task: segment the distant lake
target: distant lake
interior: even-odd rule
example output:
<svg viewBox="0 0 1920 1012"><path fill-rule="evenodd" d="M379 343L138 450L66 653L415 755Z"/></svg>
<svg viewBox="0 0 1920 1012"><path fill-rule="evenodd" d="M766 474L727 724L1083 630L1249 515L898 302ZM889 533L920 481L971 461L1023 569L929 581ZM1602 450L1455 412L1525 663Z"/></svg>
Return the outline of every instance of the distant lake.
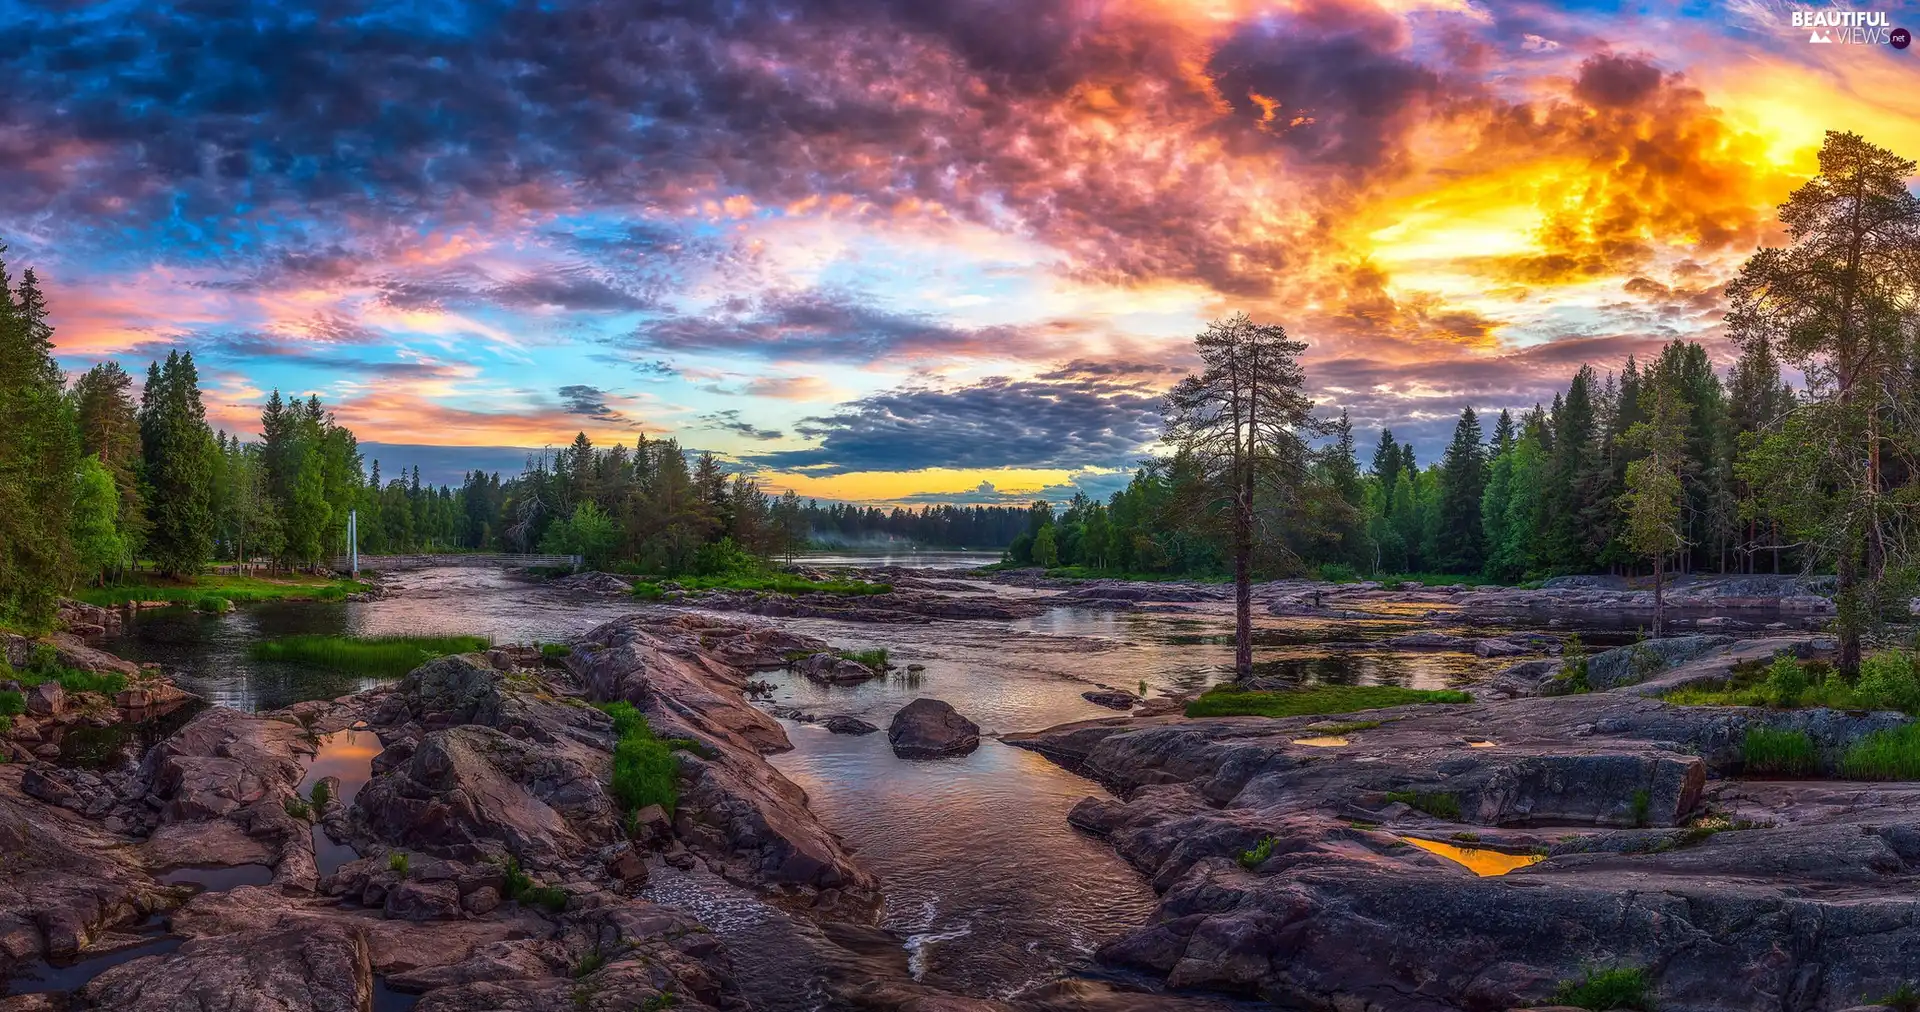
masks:
<svg viewBox="0 0 1920 1012"><path fill-rule="evenodd" d="M938 569L968 569L999 562L1003 553L998 549L948 550L875 549L823 551L797 553L791 559L795 564L823 568L854 568L884 566L896 566Z"/></svg>

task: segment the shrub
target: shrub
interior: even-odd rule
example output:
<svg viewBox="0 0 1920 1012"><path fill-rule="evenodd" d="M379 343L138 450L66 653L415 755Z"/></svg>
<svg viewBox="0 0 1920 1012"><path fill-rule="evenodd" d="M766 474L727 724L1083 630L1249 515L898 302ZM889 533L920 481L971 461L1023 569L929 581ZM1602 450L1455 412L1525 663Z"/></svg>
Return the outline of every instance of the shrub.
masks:
<svg viewBox="0 0 1920 1012"><path fill-rule="evenodd" d="M1588 655L1578 635L1571 633L1564 644L1560 669L1555 679L1562 691L1570 693L1590 692Z"/></svg>
<svg viewBox="0 0 1920 1012"><path fill-rule="evenodd" d="M1245 869L1252 870L1258 867L1271 857L1277 839L1272 836L1265 836L1255 846L1239 855L1238 862Z"/></svg>
<svg viewBox="0 0 1920 1012"><path fill-rule="evenodd" d="M691 571L700 576L727 576L756 573L763 568L760 560L740 547L731 537L723 537L717 541L706 544L696 550Z"/></svg>
<svg viewBox="0 0 1920 1012"><path fill-rule="evenodd" d="M558 659L570 656L571 652L570 646L558 643L547 643L540 646L541 655L545 658Z"/></svg>
<svg viewBox="0 0 1920 1012"><path fill-rule="evenodd" d="M603 950L597 947L580 957L571 968L571 975L576 979L584 978L602 968L607 962L606 956Z"/></svg>
<svg viewBox="0 0 1920 1012"><path fill-rule="evenodd" d="M290 797L283 802L283 808L289 816L304 821L311 818L311 809L307 801L298 797Z"/></svg>
<svg viewBox="0 0 1920 1012"><path fill-rule="evenodd" d="M1762 727L1748 729L1742 743L1744 771L1749 774L1779 774L1802 775L1814 772L1817 762L1817 752L1811 740L1803 731L1779 731Z"/></svg>
<svg viewBox="0 0 1920 1012"><path fill-rule="evenodd" d="M409 857L405 852L396 851L389 854L388 867L389 871L396 873L400 878L404 879L408 876L409 868Z"/></svg>
<svg viewBox="0 0 1920 1012"><path fill-rule="evenodd" d="M1767 669L1765 682L1767 694L1775 706L1787 708L1795 707L1811 685L1806 670L1792 654L1784 651L1777 655Z"/></svg>
<svg viewBox="0 0 1920 1012"><path fill-rule="evenodd" d="M1619 1009L1628 1009L1649 1012L1654 1008L1644 970L1637 967L1616 967L1586 971L1580 978L1560 982L1554 997L1554 1003L1600 1012Z"/></svg>
<svg viewBox="0 0 1920 1012"><path fill-rule="evenodd" d="M11 690L0 691L0 716L10 717L24 713L25 708L24 696L22 692Z"/></svg>
<svg viewBox="0 0 1920 1012"><path fill-rule="evenodd" d="M311 806L316 811L323 811L330 798L330 788L327 780L321 780L314 785L311 792Z"/></svg>
<svg viewBox="0 0 1920 1012"><path fill-rule="evenodd" d="M1323 563L1318 568L1318 578L1323 581L1337 583L1351 583L1359 580L1359 575L1352 565L1344 563Z"/></svg>
<svg viewBox="0 0 1920 1012"><path fill-rule="evenodd" d="M1859 676L1855 684L1855 692L1862 705L1872 708L1912 712L1920 709L1920 674L1916 673L1914 655L1899 651L1883 651L1869 656L1862 660Z"/></svg>
<svg viewBox="0 0 1920 1012"><path fill-rule="evenodd" d="M1457 820L1461 815L1461 810L1457 796L1451 793L1433 793L1405 791L1387 792L1386 799L1389 803L1403 803L1438 818Z"/></svg>
<svg viewBox="0 0 1920 1012"><path fill-rule="evenodd" d="M1842 774L1852 779L1893 780L1920 780L1920 724L1911 724L1875 732L1850 747L1842 757L1840 765Z"/></svg>
<svg viewBox="0 0 1920 1012"><path fill-rule="evenodd" d="M197 610L205 613L216 614L224 614L232 608L232 602L217 595L207 595L200 598L196 604Z"/></svg>
<svg viewBox="0 0 1920 1012"><path fill-rule="evenodd" d="M1900 1012L1920 1012L1920 992L1909 982L1902 982L1894 991L1875 1000L1876 1004L1888 1007Z"/></svg>

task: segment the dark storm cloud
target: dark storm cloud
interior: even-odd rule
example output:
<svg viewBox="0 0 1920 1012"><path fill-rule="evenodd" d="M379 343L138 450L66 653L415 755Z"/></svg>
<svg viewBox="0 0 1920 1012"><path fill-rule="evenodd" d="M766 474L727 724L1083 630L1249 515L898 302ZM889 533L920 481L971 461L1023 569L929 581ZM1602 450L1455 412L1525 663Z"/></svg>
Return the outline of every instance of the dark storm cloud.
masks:
<svg viewBox="0 0 1920 1012"><path fill-rule="evenodd" d="M753 455L749 461L779 470L801 470L819 474L935 468L1071 468L1128 466L1158 438L1161 398L1135 389L1097 382L1045 383L993 378L972 385L949 389L903 389L878 394L847 404L836 414L808 419L797 431L821 442L818 448Z"/></svg>
<svg viewBox="0 0 1920 1012"><path fill-rule="evenodd" d="M699 421L702 427L731 432L753 440L768 441L782 438L784 433L779 430L763 428L752 424L742 419L739 409L727 409L701 415Z"/></svg>
<svg viewBox="0 0 1920 1012"><path fill-rule="evenodd" d="M644 348L680 352L739 352L779 360L839 360L874 361L896 356L917 357L992 352L1008 355L1033 354L1046 339L1033 340L1022 330L1000 327L964 330L922 315L897 313L866 304L847 293L810 291L772 294L753 300L733 299L706 315L666 316L640 324L632 338Z"/></svg>
<svg viewBox="0 0 1920 1012"><path fill-rule="evenodd" d="M560 388L557 392L567 413L581 415L600 420L613 421L625 421L625 416L606 403L606 391L587 385L568 385Z"/></svg>
<svg viewBox="0 0 1920 1012"><path fill-rule="evenodd" d="M1643 58L1612 54L1600 54L1589 58L1582 63L1574 88L1574 96L1594 106L1602 108L1621 108L1639 105L1654 95L1661 85L1663 73Z"/></svg>

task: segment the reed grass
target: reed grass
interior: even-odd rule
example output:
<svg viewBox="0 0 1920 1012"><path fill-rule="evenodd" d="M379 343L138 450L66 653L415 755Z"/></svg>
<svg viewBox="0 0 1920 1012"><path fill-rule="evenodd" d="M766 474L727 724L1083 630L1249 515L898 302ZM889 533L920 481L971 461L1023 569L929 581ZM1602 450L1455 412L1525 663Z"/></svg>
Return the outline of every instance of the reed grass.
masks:
<svg viewBox="0 0 1920 1012"><path fill-rule="evenodd" d="M1284 717L1306 715L1329 715L1414 704L1471 702L1472 697L1466 692L1455 690L1426 690L1389 686L1366 686L1319 685L1284 691L1256 691L1227 686L1217 686L1187 704L1185 712L1188 717L1249 716Z"/></svg>
<svg viewBox="0 0 1920 1012"><path fill-rule="evenodd" d="M353 637L326 635L297 635L258 642L250 648L251 656L261 660L280 661L374 676L399 676L436 657L485 649L491 644L488 638L477 636L445 636L419 637L407 636Z"/></svg>

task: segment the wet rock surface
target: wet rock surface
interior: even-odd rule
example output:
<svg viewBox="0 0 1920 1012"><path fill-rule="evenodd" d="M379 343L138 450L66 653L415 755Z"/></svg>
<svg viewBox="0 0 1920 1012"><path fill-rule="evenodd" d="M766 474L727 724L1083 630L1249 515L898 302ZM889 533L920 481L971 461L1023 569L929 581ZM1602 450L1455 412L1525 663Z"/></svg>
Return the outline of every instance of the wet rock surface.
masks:
<svg viewBox="0 0 1920 1012"><path fill-rule="evenodd" d="M969 754L979 745L979 729L976 724L956 712L950 704L928 697L918 697L897 711L888 728L888 741L896 754L907 759L930 759Z"/></svg>
<svg viewBox="0 0 1920 1012"><path fill-rule="evenodd" d="M1920 827L1908 788L1846 783L1774 785L1717 779L1739 772L1741 738L1753 726L1800 728L1827 754L1903 717L1673 706L1626 691L1373 711L1330 718L1109 718L1003 738L1098 779L1116 793L1082 800L1070 818L1150 876L1161 897L1154 921L1102 947L1101 960L1161 977L1171 986L1225 989L1307 1007L1448 1010L1546 1005L1560 982L1595 964L1645 967L1664 1010L1842 1009L1920 975L1920 931L1910 890L1920 882L1920 850L1907 843ZM1408 836L1547 858L1490 878L1406 842ZM1327 748L1295 743L1338 723L1346 744Z"/></svg>

